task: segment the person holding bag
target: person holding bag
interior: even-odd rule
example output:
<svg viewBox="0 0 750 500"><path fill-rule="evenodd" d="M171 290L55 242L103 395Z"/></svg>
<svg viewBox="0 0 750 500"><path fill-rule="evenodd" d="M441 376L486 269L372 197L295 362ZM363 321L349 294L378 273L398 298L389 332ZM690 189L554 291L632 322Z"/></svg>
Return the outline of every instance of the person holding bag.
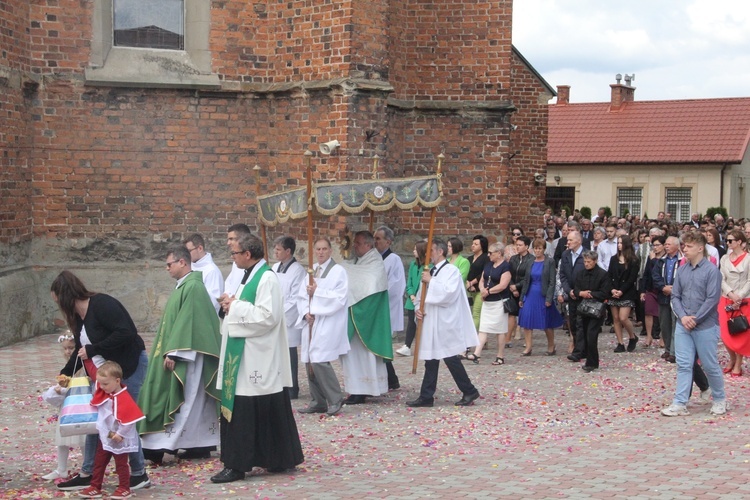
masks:
<svg viewBox="0 0 750 500"><path fill-rule="evenodd" d="M577 300L586 301L595 301L603 304L610 296L612 285L608 272L597 265L598 259L598 252L589 250L582 253L584 268L575 278L573 293ZM590 372L599 368L598 338L604 319L604 315L596 317L583 314L582 303L578 308L578 336L584 340L584 353L586 361L582 368L585 372Z"/></svg>
<svg viewBox="0 0 750 500"><path fill-rule="evenodd" d="M80 279L68 270L59 273L50 288L53 301L57 304L74 336L76 348L59 374L72 377L77 357L82 360L87 374L92 380L96 378L97 367L103 365L105 361L114 361L121 366L123 373L122 381L135 402L147 372L148 358L143 340L138 334L134 322L123 305L114 298L106 294L89 291ZM81 472L57 484L57 488L64 491L80 490L90 486L98 440L98 435L87 435ZM129 454L131 471L130 490L150 487L150 481L145 470L145 462L140 444L138 450Z"/></svg>
<svg viewBox="0 0 750 500"><path fill-rule="evenodd" d="M504 245L498 242L489 246L489 261L486 265L479 281L480 296L483 300L478 337L478 343L474 352L467 355L465 359L478 365L484 344L486 343L488 334L498 335L498 348L496 357L493 365L504 365L504 344L502 335L506 334L508 330L508 314L504 308L504 302L509 300L510 295L509 286L511 279L510 265L504 259Z"/></svg>
<svg viewBox="0 0 750 500"><path fill-rule="evenodd" d="M721 259L720 263L722 295L718 309L721 338L730 356L729 364L723 369L724 373L730 373L732 377L738 377L742 375L742 368L743 356L750 356L750 332L745 332L733 335L729 332L728 323L729 318L740 314L750 318L750 259L746 250L747 239L743 232L735 229L728 234L725 240L728 248L727 252Z"/></svg>

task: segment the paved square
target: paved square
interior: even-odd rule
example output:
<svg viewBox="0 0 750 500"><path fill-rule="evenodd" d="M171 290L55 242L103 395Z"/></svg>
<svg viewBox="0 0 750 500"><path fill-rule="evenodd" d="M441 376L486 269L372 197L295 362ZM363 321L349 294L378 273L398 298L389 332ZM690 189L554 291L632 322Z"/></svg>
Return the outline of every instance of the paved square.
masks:
<svg viewBox="0 0 750 500"><path fill-rule="evenodd" d="M660 416L659 408L670 403L675 383L676 366L659 359L660 349L639 346L634 353L613 353L614 334L601 334L602 369L588 375L565 358L567 338L563 330L556 331L558 357L546 357L543 332L535 332L535 352L531 357L521 357L522 345L517 341L505 352L506 366L492 366L494 338L479 364L465 363L471 379L483 395L473 407L460 408L452 406L460 397L445 366L441 366L435 408L409 409L403 403L417 396L422 374L421 363L417 375L410 375L412 358L397 357L395 364L402 388L362 405L345 407L340 416L296 415L306 460L293 474L257 475L229 485L213 485L208 478L222 468L216 453L211 460L173 462L148 470L154 486L135 492L136 498L172 498L179 496L198 498L494 498L510 495L527 498L750 498L750 407L748 400L750 377L726 378L729 413L719 418L708 414L710 405L698 405L696 393L689 406L691 416L670 418ZM53 416L57 411L42 401L40 395L51 384L63 363L56 335L48 335L0 349L0 496L7 498L49 498L71 496L40 477L56 467ZM303 407L309 399L303 366L299 368L303 384L300 399L292 403L295 408ZM74 450L69 461L70 471L77 471L81 461L80 450ZM105 492L115 490L115 475L105 478ZM720 347L722 363L727 358ZM153 335L145 334L148 345Z"/></svg>

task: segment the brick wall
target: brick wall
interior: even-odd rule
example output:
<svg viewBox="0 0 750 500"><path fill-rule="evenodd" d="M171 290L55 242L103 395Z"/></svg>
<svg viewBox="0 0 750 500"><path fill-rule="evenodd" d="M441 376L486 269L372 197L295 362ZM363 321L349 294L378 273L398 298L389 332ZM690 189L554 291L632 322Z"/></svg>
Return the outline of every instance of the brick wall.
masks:
<svg viewBox="0 0 750 500"><path fill-rule="evenodd" d="M553 97L549 89L545 87L515 51L512 56L512 81L510 97L518 109L511 122L519 128L510 132L509 152L519 153L511 160L507 187L509 192L508 215L515 218L527 234L542 226L545 194L545 183L535 183L532 176L536 173L546 174L547 158L548 119L548 101Z"/></svg>
<svg viewBox="0 0 750 500"><path fill-rule="evenodd" d="M396 98L471 100L506 100L510 79L510 57L511 45L512 1L444 1L404 0L399 2L391 2L391 16L390 37L392 61L391 80L396 88Z"/></svg>
<svg viewBox="0 0 750 500"><path fill-rule="evenodd" d="M30 132L31 119L29 111L29 101L24 93L24 83L29 81L27 77L29 69L28 36L25 28L29 13L28 3L0 0L0 242L15 243L27 242L30 238L32 222L29 195L30 190L28 165L29 155L32 148L32 136ZM15 265L24 258L23 253L19 256L16 249L0 245L0 254L5 265Z"/></svg>
<svg viewBox="0 0 750 500"><path fill-rule="evenodd" d="M222 83L219 90L112 88L85 85L84 72L90 61L92 3L75 0L0 0L0 64L26 74L14 91L0 92L0 139L20 146L3 152L2 192L4 203L0 219L0 242L6 246L33 237L34 250L26 263L30 266L88 266L138 267L145 274L162 255L166 242L178 240L190 232L202 232L216 256L226 264L225 232L228 225L242 220L257 230L256 191L264 193L304 184L304 150L313 150L313 178L357 179L370 175L375 154L379 155L381 176L407 176L434 172L438 154L444 152L444 202L438 211L437 232L445 236L481 233L503 238L511 221L531 228L543 200L542 188L533 184L533 172L543 171L546 154L546 104L543 86L511 51L512 1L375 0L256 2L225 0L211 2L212 69ZM407 241L427 234L428 211L378 213L373 224L388 223ZM315 233L334 237L369 226L370 216L315 218ZM306 240L306 225L299 221L266 230L269 240L285 232ZM342 146L331 156L320 156L317 144L338 138ZM263 169L257 179L253 166Z"/></svg>

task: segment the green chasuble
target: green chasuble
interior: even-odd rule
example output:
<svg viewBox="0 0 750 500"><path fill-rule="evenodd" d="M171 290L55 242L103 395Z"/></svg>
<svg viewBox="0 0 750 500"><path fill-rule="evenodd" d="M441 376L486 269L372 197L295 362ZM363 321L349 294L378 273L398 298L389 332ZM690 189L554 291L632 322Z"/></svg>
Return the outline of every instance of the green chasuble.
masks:
<svg viewBox="0 0 750 500"><path fill-rule="evenodd" d="M392 333L391 328L389 298L387 289L367 296L349 308L348 323L348 336L350 340L357 333L367 349L376 355L389 360L393 360Z"/></svg>
<svg viewBox="0 0 750 500"><path fill-rule="evenodd" d="M187 362L176 361L174 371L165 370L163 366L164 358L168 352L182 350L192 350L203 354L202 384L208 396L216 400L220 397L216 384L220 346L219 320L210 297L202 281L202 273L198 271L189 273L180 285L169 297L150 355L147 375L139 395L138 404L147 418L138 422L138 429L140 434L159 432L163 432L166 426L174 422L174 415L184 402L184 384L187 368Z"/></svg>

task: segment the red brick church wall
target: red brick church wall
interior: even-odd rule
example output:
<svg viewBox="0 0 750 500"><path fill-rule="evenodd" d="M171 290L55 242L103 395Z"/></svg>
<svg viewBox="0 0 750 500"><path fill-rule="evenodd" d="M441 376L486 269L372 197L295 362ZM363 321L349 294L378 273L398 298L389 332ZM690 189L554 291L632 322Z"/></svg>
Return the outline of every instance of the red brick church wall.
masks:
<svg viewBox="0 0 750 500"><path fill-rule="evenodd" d="M434 171L438 153L444 153L445 200L439 210L438 234L470 236L478 231L502 237L511 221L533 226L543 193L529 181L532 171L543 168L546 144L546 104L537 97L544 90L511 54L512 1L374 0L255 2L228 0L211 2L212 71L220 76L221 90L110 88L85 85L84 72L91 58L93 2L73 0L0 0L0 71L26 74L26 86L4 87L0 93L0 137L7 148L2 154L0 245L4 250L33 237L36 248L55 247L55 259L64 262L127 262L160 259L165 244L195 231L202 232L222 259L226 226L242 220L257 229L254 165L262 167L259 188L262 193L304 184L304 149L313 150L314 178L354 179L370 173L373 155L379 154L382 176L406 176ZM426 212L378 214L375 223L389 223L400 235L426 234ZM316 218L316 233L337 237L345 225L358 229L368 225L367 215L336 219ZM286 231L306 240L302 222L269 229L269 238ZM331 156L320 156L317 144L337 138L342 147Z"/></svg>

